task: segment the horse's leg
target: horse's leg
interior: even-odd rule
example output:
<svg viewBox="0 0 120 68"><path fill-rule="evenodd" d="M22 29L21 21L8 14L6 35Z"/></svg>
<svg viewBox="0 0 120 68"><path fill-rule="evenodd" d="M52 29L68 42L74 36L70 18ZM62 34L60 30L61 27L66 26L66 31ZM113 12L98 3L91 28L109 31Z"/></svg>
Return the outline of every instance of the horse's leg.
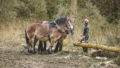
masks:
<svg viewBox="0 0 120 68"><path fill-rule="evenodd" d="M59 44L59 51L62 51L63 41L60 41Z"/></svg>
<svg viewBox="0 0 120 68"><path fill-rule="evenodd" d="M38 52L40 52L40 51L42 47L42 41L39 40Z"/></svg>
<svg viewBox="0 0 120 68"><path fill-rule="evenodd" d="M36 53L35 48L35 44L36 46L37 40L35 36L34 41L33 46L34 44L33 49L33 53Z"/></svg>
<svg viewBox="0 0 120 68"><path fill-rule="evenodd" d="M27 43L27 47L29 54L30 52L30 43Z"/></svg>
<svg viewBox="0 0 120 68"><path fill-rule="evenodd" d="M39 54L40 50L42 55L43 47L43 42L41 41L39 41L38 52Z"/></svg>
<svg viewBox="0 0 120 68"><path fill-rule="evenodd" d="M30 41L27 34L26 29L25 31L25 36L27 47L29 53L30 51L30 42L28 41Z"/></svg>
<svg viewBox="0 0 120 68"><path fill-rule="evenodd" d="M27 44L28 53L31 53L30 46L31 48L31 44L29 44L31 43Z"/></svg>
<svg viewBox="0 0 120 68"><path fill-rule="evenodd" d="M41 53L42 55L43 49L43 42L41 40L42 45L40 47Z"/></svg>
<svg viewBox="0 0 120 68"><path fill-rule="evenodd" d="M44 43L44 51L46 51L47 42L45 40Z"/></svg>
<svg viewBox="0 0 120 68"><path fill-rule="evenodd" d="M33 41L30 37L29 49L29 53L33 53Z"/></svg>
<svg viewBox="0 0 120 68"><path fill-rule="evenodd" d="M49 42L51 43L51 44L48 49L48 53L51 54L52 52L52 48L54 44L54 41Z"/></svg>
<svg viewBox="0 0 120 68"><path fill-rule="evenodd" d="M54 51L55 53L58 52L59 44L60 44L59 41L57 43Z"/></svg>

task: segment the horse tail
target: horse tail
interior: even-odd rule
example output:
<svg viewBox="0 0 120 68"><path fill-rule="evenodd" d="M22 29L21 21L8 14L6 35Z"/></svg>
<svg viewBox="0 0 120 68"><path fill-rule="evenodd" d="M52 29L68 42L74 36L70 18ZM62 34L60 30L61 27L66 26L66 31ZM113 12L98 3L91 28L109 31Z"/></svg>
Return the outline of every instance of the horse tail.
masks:
<svg viewBox="0 0 120 68"><path fill-rule="evenodd" d="M29 38L28 38L26 30L25 31L25 36L27 46L29 43Z"/></svg>

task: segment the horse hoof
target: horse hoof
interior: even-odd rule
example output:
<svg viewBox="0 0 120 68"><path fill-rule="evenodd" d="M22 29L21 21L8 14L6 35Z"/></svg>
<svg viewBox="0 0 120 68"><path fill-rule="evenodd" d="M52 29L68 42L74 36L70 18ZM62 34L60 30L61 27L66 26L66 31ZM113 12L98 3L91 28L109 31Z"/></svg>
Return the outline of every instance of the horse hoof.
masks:
<svg viewBox="0 0 120 68"><path fill-rule="evenodd" d="M32 50L28 50L28 53L33 53L33 51Z"/></svg>
<svg viewBox="0 0 120 68"><path fill-rule="evenodd" d="M36 52L33 52L34 55Z"/></svg>
<svg viewBox="0 0 120 68"><path fill-rule="evenodd" d="M42 50L45 51L46 51L46 49Z"/></svg>
<svg viewBox="0 0 120 68"><path fill-rule="evenodd" d="M35 51L31 51L32 54L35 54L37 52Z"/></svg>
<svg viewBox="0 0 120 68"><path fill-rule="evenodd" d="M52 54L53 53L49 50L48 49L48 54Z"/></svg>
<svg viewBox="0 0 120 68"><path fill-rule="evenodd" d="M40 51L38 51L38 54L40 54Z"/></svg>
<svg viewBox="0 0 120 68"><path fill-rule="evenodd" d="M54 53L57 53L59 51L55 50Z"/></svg>

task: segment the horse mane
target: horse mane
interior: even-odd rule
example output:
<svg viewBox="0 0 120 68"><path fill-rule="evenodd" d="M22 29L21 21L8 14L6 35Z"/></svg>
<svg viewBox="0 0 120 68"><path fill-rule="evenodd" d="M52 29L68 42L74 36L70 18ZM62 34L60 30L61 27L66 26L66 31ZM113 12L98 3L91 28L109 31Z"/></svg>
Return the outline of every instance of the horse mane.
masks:
<svg viewBox="0 0 120 68"><path fill-rule="evenodd" d="M50 22L49 25L53 27L56 25L54 22Z"/></svg>
<svg viewBox="0 0 120 68"><path fill-rule="evenodd" d="M58 18L55 20L56 24L66 24L64 23L68 20L67 19L66 17L60 17L62 18Z"/></svg>
<svg viewBox="0 0 120 68"><path fill-rule="evenodd" d="M56 24L60 25L59 24L65 24L66 21L67 19L66 17L61 17L61 18L58 18L54 20L56 22L51 22L49 23L50 24L50 26L54 27L54 26L56 26ZM56 23L56 24L55 23Z"/></svg>

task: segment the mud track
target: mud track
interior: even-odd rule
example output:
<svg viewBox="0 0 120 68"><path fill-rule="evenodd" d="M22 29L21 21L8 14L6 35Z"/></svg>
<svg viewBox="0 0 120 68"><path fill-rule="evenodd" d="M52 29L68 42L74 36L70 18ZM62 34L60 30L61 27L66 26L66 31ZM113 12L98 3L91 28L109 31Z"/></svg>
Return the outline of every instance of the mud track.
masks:
<svg viewBox="0 0 120 68"><path fill-rule="evenodd" d="M106 64L102 65L103 63L100 64L100 62L103 62L111 60L109 59L105 60L101 59L99 60L89 56L86 56L82 55L82 50L81 48L77 48L72 46L67 47L67 46L64 47L62 52L56 53L57 54L52 53L54 54L49 54L45 53L41 55L42 54L31 54L27 53L26 49L25 49L23 44L19 44L16 42L10 41L8 42L0 43L0 68L120 68L120 67L114 64L108 64L110 65ZM96 64L98 63L99 65Z"/></svg>

